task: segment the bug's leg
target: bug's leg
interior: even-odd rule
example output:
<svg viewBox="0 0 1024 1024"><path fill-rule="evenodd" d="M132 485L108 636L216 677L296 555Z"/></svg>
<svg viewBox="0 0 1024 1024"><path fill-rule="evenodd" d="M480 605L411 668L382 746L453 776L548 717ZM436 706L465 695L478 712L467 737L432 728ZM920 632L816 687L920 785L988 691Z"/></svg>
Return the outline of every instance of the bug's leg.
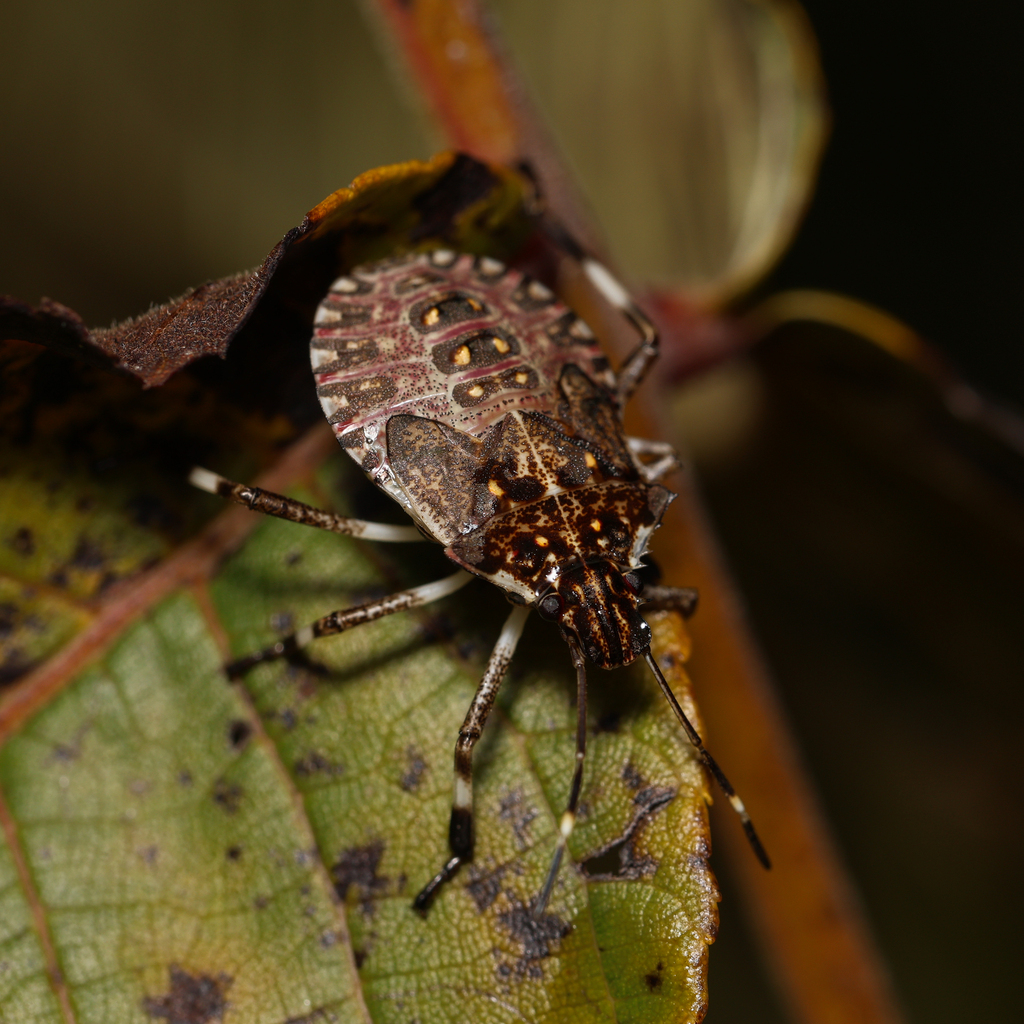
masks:
<svg viewBox="0 0 1024 1024"><path fill-rule="evenodd" d="M695 612L698 602L698 591L693 588L681 588L656 585L645 585L641 595L641 601L644 607L659 610L674 610L680 612L684 618L689 618Z"/></svg>
<svg viewBox="0 0 1024 1024"><path fill-rule="evenodd" d="M771 866L770 860L759 838L743 802L717 763L705 747L698 733L683 711L649 649L644 656L662 691L704 766L715 779L739 817L750 846L764 868L769 870Z"/></svg>
<svg viewBox="0 0 1024 1024"><path fill-rule="evenodd" d="M577 674L577 721L575 766L567 805L560 820L557 847L543 887L531 909L534 918L540 918L547 905L575 824L576 814L582 784L586 745L587 698L585 666L582 654L574 644L570 643L570 651Z"/></svg>
<svg viewBox="0 0 1024 1024"><path fill-rule="evenodd" d="M375 523L332 514L279 494L248 485L233 482L201 467L193 467L188 481L197 488L233 501L257 512L341 534L372 540L391 542L424 541L424 537L415 527Z"/></svg>
<svg viewBox="0 0 1024 1024"><path fill-rule="evenodd" d="M331 613L285 637L274 645L247 655L225 666L225 671L230 678L236 678L258 664L295 654L314 639L336 634L358 625L369 622L397 612L421 606L454 593L475 577L460 569L450 576L428 584L395 593L381 599Z"/></svg>
<svg viewBox="0 0 1024 1024"><path fill-rule="evenodd" d="M665 442L627 436L625 439L630 451L633 456L643 480L648 483L653 483L672 470L681 465L681 459L673 447ZM650 457L652 461L642 461L644 456Z"/></svg>
<svg viewBox="0 0 1024 1024"><path fill-rule="evenodd" d="M588 254L572 235L558 222L549 216L542 216L541 221L544 230L555 243L579 263L587 277L603 298L621 313L640 336L640 342L617 372L617 398L621 407L625 405L659 354L659 338L654 325L635 303L625 288L603 264Z"/></svg>
<svg viewBox="0 0 1024 1024"><path fill-rule="evenodd" d="M453 800L449 828L449 844L452 856L415 898L413 908L424 913L440 886L452 877L461 863L472 858L473 849L472 782L472 751L481 734L523 630L531 608L519 605L510 614L489 659L488 664L459 733L455 748Z"/></svg>

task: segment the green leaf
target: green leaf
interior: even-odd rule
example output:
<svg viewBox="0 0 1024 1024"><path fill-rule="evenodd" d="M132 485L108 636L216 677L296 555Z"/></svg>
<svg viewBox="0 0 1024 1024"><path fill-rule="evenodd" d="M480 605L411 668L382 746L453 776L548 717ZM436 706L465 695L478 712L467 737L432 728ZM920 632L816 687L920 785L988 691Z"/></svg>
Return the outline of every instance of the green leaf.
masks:
<svg viewBox="0 0 1024 1024"><path fill-rule="evenodd" d="M579 822L547 912L537 921L528 910L548 869L574 763L575 680L566 648L550 625L532 620L475 758L476 852L422 918L411 899L446 859L453 742L508 607L499 591L481 581L421 614L399 614L312 645L306 661L267 663L232 685L222 664L330 611L449 570L435 547L369 544L254 515L188 488L183 477L193 458L247 479L261 466L301 499L348 514L399 518L321 427L287 448L297 429L272 411L252 412L241 394L186 371L147 393L129 379L22 342L4 346L5 401L0 408L0 590L4 601L3 663L14 680L0 696L0 1021L148 1021L675 1021L703 1016L707 949L715 932L717 892L709 870L705 778L652 680L636 669L592 674L587 762ZM674 615L653 617L658 657L690 714L685 632Z"/></svg>

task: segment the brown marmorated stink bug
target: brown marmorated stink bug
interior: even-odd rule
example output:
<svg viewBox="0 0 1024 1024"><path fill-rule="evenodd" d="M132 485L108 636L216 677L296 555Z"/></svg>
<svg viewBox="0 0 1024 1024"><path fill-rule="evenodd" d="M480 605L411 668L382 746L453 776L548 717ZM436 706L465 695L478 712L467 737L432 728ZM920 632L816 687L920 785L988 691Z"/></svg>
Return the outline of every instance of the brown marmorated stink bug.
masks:
<svg viewBox="0 0 1024 1024"><path fill-rule="evenodd" d="M642 583L641 574L649 541L674 494L657 481L678 462L669 445L624 436L620 412L659 352L656 330L613 276L551 219L538 212L538 225L559 248L578 261L593 287L639 332L640 344L614 374L589 327L543 284L491 258L438 249L362 265L336 280L316 311L310 354L320 403L343 449L409 514L416 526L394 526L341 517L196 467L189 478L195 486L279 518L376 541L438 541L458 570L447 578L327 615L272 646L226 666L233 677L264 661L292 655L312 640L450 595L478 576L504 589L514 607L502 629L456 741L449 839L451 856L414 899L420 911L473 852L472 755L531 610L558 625L576 670L578 698L575 769L550 870L532 909L539 916L547 905L572 830L582 783L586 738L586 659L607 670L644 658L700 758L731 801L762 864L770 865L744 806L682 710L650 651L651 633L639 606L693 611L697 595L691 590Z"/></svg>

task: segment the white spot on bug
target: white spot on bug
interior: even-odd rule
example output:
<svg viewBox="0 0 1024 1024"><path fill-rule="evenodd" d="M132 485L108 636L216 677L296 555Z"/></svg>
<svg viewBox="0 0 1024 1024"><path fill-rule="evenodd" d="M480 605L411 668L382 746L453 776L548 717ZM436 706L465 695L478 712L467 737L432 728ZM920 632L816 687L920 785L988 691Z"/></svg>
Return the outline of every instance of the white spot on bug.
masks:
<svg viewBox="0 0 1024 1024"><path fill-rule="evenodd" d="M461 809L470 809L472 806L472 790L471 783L456 775L454 782L454 805Z"/></svg>
<svg viewBox="0 0 1024 1024"><path fill-rule="evenodd" d="M438 249L431 252L430 257L431 262L436 266L443 267L448 267L452 265L457 258L457 253L448 249Z"/></svg>
<svg viewBox="0 0 1024 1024"><path fill-rule="evenodd" d="M451 353L451 362L456 365L463 366L468 365L471 360L471 351L467 345L460 345Z"/></svg>
<svg viewBox="0 0 1024 1024"><path fill-rule="evenodd" d="M485 391L484 387L478 384L469 388L467 394L472 397L477 398L483 396Z"/></svg>
<svg viewBox="0 0 1024 1024"><path fill-rule="evenodd" d="M454 62L459 62L465 59L467 52L467 46L462 40L452 39L446 45L445 52L449 59Z"/></svg>
<svg viewBox="0 0 1024 1024"><path fill-rule="evenodd" d="M330 350L324 349L310 349L311 364L314 371L323 365L331 361L336 357L336 353Z"/></svg>
<svg viewBox="0 0 1024 1024"><path fill-rule="evenodd" d="M554 298L553 292L542 283L535 280L530 280L527 290L530 297L536 301L547 301Z"/></svg>
<svg viewBox="0 0 1024 1024"><path fill-rule="evenodd" d="M353 294L359 291L359 285L354 279L344 276L335 280L331 287L331 291L347 294Z"/></svg>
<svg viewBox="0 0 1024 1024"><path fill-rule="evenodd" d="M493 346L497 352L504 354L510 352L510 344L504 339L499 336L495 336L492 340Z"/></svg>
<svg viewBox="0 0 1024 1024"><path fill-rule="evenodd" d="M222 478L213 472L201 467L194 467L191 471L189 477L189 482L194 486L209 493L216 494L218 485Z"/></svg>
<svg viewBox="0 0 1024 1024"><path fill-rule="evenodd" d="M591 258L586 258L583 262L583 269L595 288L611 303L621 309L628 308L631 304L630 297L623 287L602 264Z"/></svg>
<svg viewBox="0 0 1024 1024"><path fill-rule="evenodd" d="M515 382L521 385L526 384L529 380L529 373L522 371L515 373Z"/></svg>
<svg viewBox="0 0 1024 1024"><path fill-rule="evenodd" d="M569 334L577 339L586 340L593 340L595 337L593 332L589 326L582 319L576 318L569 328Z"/></svg>
<svg viewBox="0 0 1024 1024"><path fill-rule="evenodd" d="M479 266L482 272L489 276L495 276L503 272L506 269L503 263L491 257L484 256L480 260Z"/></svg>

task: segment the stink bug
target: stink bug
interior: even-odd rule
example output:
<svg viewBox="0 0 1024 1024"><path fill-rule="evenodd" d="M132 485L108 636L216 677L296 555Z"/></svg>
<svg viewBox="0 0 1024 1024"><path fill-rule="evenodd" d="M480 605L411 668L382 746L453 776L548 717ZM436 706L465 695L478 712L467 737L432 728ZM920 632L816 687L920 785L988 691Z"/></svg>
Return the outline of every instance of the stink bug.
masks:
<svg viewBox="0 0 1024 1024"><path fill-rule="evenodd" d="M558 247L578 261L591 284L636 329L640 343L618 371L613 373L590 328L545 286L494 259L442 249L398 256L358 267L336 280L316 311L310 350L319 401L340 443L373 482L404 508L416 526L392 526L337 516L196 467L189 478L195 486L268 514L344 534L388 542L433 540L459 569L444 579L333 613L226 667L234 677L264 661L292 655L314 639L444 597L480 577L502 588L514 607L502 629L456 741L449 858L414 899L421 912L473 852L472 755L531 610L559 627L576 671L578 702L575 770L550 869L532 908L538 916L547 905L575 820L582 782L586 740L586 661L611 670L643 657L702 761L731 801L762 864L769 862L743 805L682 710L650 651L651 633L640 606L693 611L697 594L687 589L644 584L640 575L649 540L674 494L658 481L678 462L670 446L623 435L620 412L657 356L659 340L652 324L606 268L586 253L556 222L537 211L537 224Z"/></svg>

